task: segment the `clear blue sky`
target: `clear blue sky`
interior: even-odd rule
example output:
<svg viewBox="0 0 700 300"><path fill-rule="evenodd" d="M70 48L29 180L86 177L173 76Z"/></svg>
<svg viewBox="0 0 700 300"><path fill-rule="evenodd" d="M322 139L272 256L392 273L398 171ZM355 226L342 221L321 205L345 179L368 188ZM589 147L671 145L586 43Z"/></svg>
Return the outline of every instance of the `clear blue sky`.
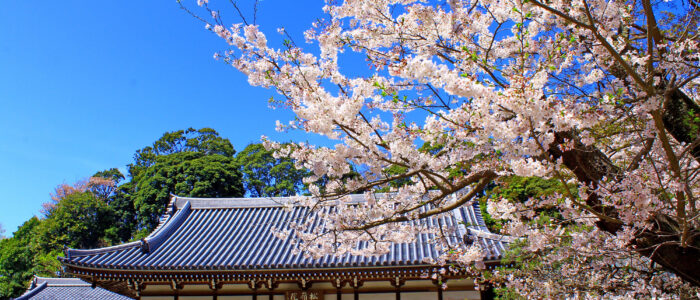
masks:
<svg viewBox="0 0 700 300"><path fill-rule="evenodd" d="M288 111L268 109L267 99L276 94L270 90L249 87L245 77L234 69L212 58L213 53L227 48L220 39L204 29L203 25L182 11L174 0L138 1L57 1L7 0L0 7L0 146L0 222L10 236L22 222L39 213L40 204L49 200L49 194L58 184L75 182L98 171L113 167L122 168L131 161L134 151L150 144L165 132L192 127L210 127L231 140L238 151L264 134L276 140L315 140L300 134L285 134L274 132L275 120L287 121L292 117ZM320 1L292 1L266 0L260 2L258 22L269 35L276 36L275 29L284 25L301 42L303 29L308 28L314 19L322 14ZM242 0L242 6L252 6L252 1ZM195 0L184 0L192 6Z"/></svg>

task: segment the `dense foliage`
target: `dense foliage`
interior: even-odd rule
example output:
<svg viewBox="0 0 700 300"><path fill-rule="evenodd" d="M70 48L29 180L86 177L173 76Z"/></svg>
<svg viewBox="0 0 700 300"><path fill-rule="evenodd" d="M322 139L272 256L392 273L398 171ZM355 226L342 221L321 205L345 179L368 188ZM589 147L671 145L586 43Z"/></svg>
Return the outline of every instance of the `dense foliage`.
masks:
<svg viewBox="0 0 700 300"><path fill-rule="evenodd" d="M191 129L167 132L150 146L136 151L133 163L128 166L128 172L126 176L115 168L97 172L87 179L71 184L60 184L51 194L50 200L42 205L42 218L35 217L24 223L10 238L0 239L0 298L16 297L23 292L32 276L63 276L61 265L57 259L63 252L63 247L80 248L94 248L117 244L146 236L156 225L172 194L193 197L240 197L247 193L254 196L273 195L294 195L304 187L300 180L305 172L294 169L294 162L289 158L276 158L259 144L250 144L244 153L234 157L236 152L228 139L220 137L216 131L206 128L197 130ZM246 175L245 189L241 169ZM256 194L258 190L267 194Z"/></svg>
<svg viewBox="0 0 700 300"><path fill-rule="evenodd" d="M247 194L251 197L260 197L291 196L302 194L304 189L303 179L307 174L307 172L296 168L292 159L286 156L275 156L272 150L268 150L261 144L250 144L236 155L236 163L241 167L241 171L244 177L243 183Z"/></svg>
<svg viewBox="0 0 700 300"><path fill-rule="evenodd" d="M26 290L28 281L35 275L42 276L61 276L62 269L57 257L61 255L63 247L88 248L107 245L108 241L107 229L114 224L113 210L101 199L91 192L83 190L64 195L60 200L52 205L50 211L41 219L34 217L26 222L9 238L0 240L0 298L16 297Z"/></svg>
<svg viewBox="0 0 700 300"><path fill-rule="evenodd" d="M697 1L603 0L534 0L424 1L362 0L328 1L322 17L304 35L307 45L296 44L283 28L283 47L273 48L262 28L244 19L239 22L222 18L243 13L222 13L226 1L198 0L196 6L179 1L183 8L207 22L206 28L223 39L232 48L214 55L247 75L249 84L275 89L281 96L275 103L296 113L289 125L339 141L334 147L317 147L309 144L283 145L269 141L266 145L290 156L312 172L306 182L328 179L323 187L309 185L309 192L317 197L304 204L323 208L318 202L346 200L346 194L365 190L367 204L330 211L318 211L325 223L322 231L307 233L302 222L291 235L309 255L356 253L379 254L389 251L389 242L402 242L427 229L410 226L406 221L434 216L474 201L501 175L558 181L562 188L553 194L486 202L493 217L507 220L502 231L520 238L522 257L538 257L526 268L493 273L489 280L504 283L511 292L534 298L548 298L617 296L635 298L694 296L700 284L700 176L700 107L697 103L700 79L700 10ZM484 254L478 245L457 247L436 241L450 250L444 258L478 266ZM339 66L359 56L365 58L371 72L356 72ZM377 199L370 191L395 190L395 197ZM441 146L438 151L420 151L422 143ZM343 177L354 171L360 176Z"/></svg>
<svg viewBox="0 0 700 300"><path fill-rule="evenodd" d="M40 224L40 220L34 217L21 225L11 238L0 240L0 298L4 298L15 297L23 292L27 288L26 284L35 273L35 256L32 245L32 241L36 227Z"/></svg>
<svg viewBox="0 0 700 300"><path fill-rule="evenodd" d="M133 163L128 165L128 181L119 186L108 200L117 217L117 223L109 230L121 241L144 237L158 224L159 217L163 214L171 194L192 197L239 197L244 195L241 173L234 157L235 151L230 141L219 136L218 132L209 128L195 129L189 128L165 133L151 145L136 151ZM115 178L122 178L120 173L114 171L104 174Z"/></svg>
<svg viewBox="0 0 700 300"><path fill-rule="evenodd" d="M200 152L182 152L158 156L152 164L135 175L132 180L134 189L130 193L137 215L138 224L143 227L149 232L157 225L158 219L163 213L170 198L170 194L191 197L241 197L244 193L241 177L241 173L233 157L216 154L207 154Z"/></svg>

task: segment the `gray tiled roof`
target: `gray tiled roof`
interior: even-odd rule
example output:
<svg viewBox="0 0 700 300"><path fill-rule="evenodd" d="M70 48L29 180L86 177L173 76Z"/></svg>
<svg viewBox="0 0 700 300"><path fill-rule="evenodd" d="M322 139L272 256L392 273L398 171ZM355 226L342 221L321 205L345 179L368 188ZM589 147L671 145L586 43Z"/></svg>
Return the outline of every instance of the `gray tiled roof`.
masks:
<svg viewBox="0 0 700 300"><path fill-rule="evenodd" d="M291 220L297 220L307 215L309 208L298 206L285 209L283 203L293 201L289 198L226 198L212 199L175 197L171 204L171 213L164 216L156 230L144 240L106 248L87 250L67 249L65 258L61 258L65 263L77 266L114 269L171 270L239 270L328 268L426 265L427 261L438 258L439 254L430 241L431 236L421 235L412 243L393 244L389 253L376 257L354 256L327 256L317 259L309 258L300 253L292 251L295 245L292 239L280 240L270 231L274 228L285 229ZM487 260L497 260L507 245L498 236L488 233L476 204L463 207L451 213L423 221L433 226L444 225L460 228L460 235L452 238L454 243L462 242L462 235L469 233L487 252ZM362 195L353 195L359 202ZM472 234L473 231L487 234ZM456 226L461 223L469 226Z"/></svg>
<svg viewBox="0 0 700 300"><path fill-rule="evenodd" d="M53 278L35 277L32 282L30 288L22 295L15 300L23 300L27 299L38 300L50 300L73 299L98 300L121 300L132 299L122 295L117 294L99 287L93 288L91 284L77 278Z"/></svg>

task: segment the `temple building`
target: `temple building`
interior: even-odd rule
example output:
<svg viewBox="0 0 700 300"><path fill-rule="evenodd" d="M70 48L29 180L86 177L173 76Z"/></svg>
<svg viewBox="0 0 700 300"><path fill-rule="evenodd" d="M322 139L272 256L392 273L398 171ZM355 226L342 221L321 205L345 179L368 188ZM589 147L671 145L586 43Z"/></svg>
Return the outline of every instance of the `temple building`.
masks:
<svg viewBox="0 0 700 300"><path fill-rule="evenodd" d="M67 249L64 257L60 258L68 273L111 291L137 299L305 300L398 299L408 300L429 299L443 300L481 299L483 292L476 290L474 281L457 268L430 264L441 255L431 241L432 237L423 233L411 242L392 244L390 252L379 256L328 255L317 259L311 258L295 251L295 240L291 238L284 240L275 236L272 230L285 230L290 222L309 215L308 207L289 205L293 198L189 198L173 196L167 210L157 228L147 237L139 241L98 249ZM485 262L486 267L497 265L507 245L504 237L488 232L477 206L469 205L434 218L422 220L432 226L452 227L457 234L452 243L479 243L487 255ZM363 195L352 195L353 200L362 201Z"/></svg>
<svg viewBox="0 0 700 300"><path fill-rule="evenodd" d="M78 278L48 278L35 276L32 280L28 289L24 294L14 300L47 300L70 299L93 300L128 300L130 298L95 286Z"/></svg>

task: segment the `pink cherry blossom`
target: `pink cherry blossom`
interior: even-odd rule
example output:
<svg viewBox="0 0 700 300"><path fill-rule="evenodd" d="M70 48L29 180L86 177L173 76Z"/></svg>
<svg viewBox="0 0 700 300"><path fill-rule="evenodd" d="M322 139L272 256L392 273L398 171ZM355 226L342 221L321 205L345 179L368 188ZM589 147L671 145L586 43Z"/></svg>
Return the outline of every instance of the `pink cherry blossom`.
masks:
<svg viewBox="0 0 700 300"><path fill-rule="evenodd" d="M516 175L557 180L564 187L555 194L521 201L514 199L489 199L488 214L506 220L503 233L513 236L512 245L532 263L528 267L493 271L490 280L529 298L673 298L698 294L698 283L683 273L682 264L668 265L640 247L640 234L648 231L658 235L658 221L671 219L679 230L661 246L694 247L700 222L698 146L686 137L697 135L700 111L671 105L686 98L686 106L698 100L700 69L698 14L689 3L677 3L683 12L662 3L592 0L569 1L451 0L439 5L417 0L361 0L329 1L323 8L325 16L304 33L307 45L288 43L282 48L269 47L264 25L238 24L224 25L205 0L196 3L209 11L207 27L235 50L220 53L222 60L247 75L249 84L275 90L282 98L275 104L293 111L296 119L278 123L279 130L296 129L325 136L337 144L329 148L305 144L282 144L263 138L266 147L295 159L298 168L307 168L310 198L300 198L300 204L312 208L319 219L298 221L291 227L295 232L278 232L279 237L298 239L301 251L317 258L331 253L377 255L388 252L390 243L410 240L419 234L430 234L445 254L437 263L457 262L478 274L484 266L482 246L449 243L453 230L442 231L423 222L470 204L499 177ZM371 70L368 76L343 72L339 66L349 51L362 54ZM365 201L355 202L347 195L364 191ZM322 219L322 226L307 230L314 221ZM543 210L556 212L556 218L542 214ZM424 145L434 146L430 152L420 148ZM653 20L662 31L648 26Z"/></svg>

